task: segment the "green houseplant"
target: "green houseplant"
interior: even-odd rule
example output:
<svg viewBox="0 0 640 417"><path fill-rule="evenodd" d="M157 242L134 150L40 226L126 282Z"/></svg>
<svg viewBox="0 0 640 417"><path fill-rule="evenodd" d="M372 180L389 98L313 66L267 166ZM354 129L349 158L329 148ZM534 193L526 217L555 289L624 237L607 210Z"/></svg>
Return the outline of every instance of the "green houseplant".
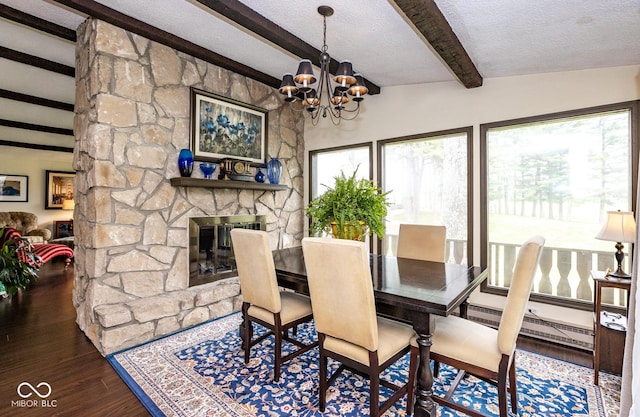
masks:
<svg viewBox="0 0 640 417"><path fill-rule="evenodd" d="M312 200L306 209L306 215L311 218L310 232L315 235L319 235L324 232L332 235L336 238L362 240L367 235L374 234L381 238L384 237L385 228L384 219L387 214L387 208L389 204L387 200L387 193L383 193L371 180L356 178L357 168L349 178L343 172L338 176L334 177L334 186L326 190L323 194Z"/></svg>
<svg viewBox="0 0 640 417"><path fill-rule="evenodd" d="M25 289L32 281L38 279L38 273L41 262L40 258L33 253L33 245L25 238L19 237L4 240L0 247L0 295L4 292L11 298L19 289ZM0 229L0 236L4 236L4 229Z"/></svg>

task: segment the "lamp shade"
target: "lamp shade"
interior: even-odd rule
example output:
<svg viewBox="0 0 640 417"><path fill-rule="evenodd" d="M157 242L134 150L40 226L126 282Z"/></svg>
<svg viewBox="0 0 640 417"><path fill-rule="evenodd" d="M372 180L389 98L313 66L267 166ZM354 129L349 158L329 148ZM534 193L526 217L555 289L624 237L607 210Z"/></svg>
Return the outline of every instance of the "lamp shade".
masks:
<svg viewBox="0 0 640 417"><path fill-rule="evenodd" d="M636 223L632 212L612 211L608 211L606 221L599 233L596 235L596 239L618 242L636 243Z"/></svg>
<svg viewBox="0 0 640 417"><path fill-rule="evenodd" d="M343 91L336 87L334 90L334 93L330 100L332 104L336 106L340 106L343 104L347 103L349 100L347 96L345 95Z"/></svg>
<svg viewBox="0 0 640 417"><path fill-rule="evenodd" d="M315 89L311 89L311 90L305 93L304 94L304 98L302 101L303 106L308 110L311 109L315 109L320 103L320 101L318 97Z"/></svg>
<svg viewBox="0 0 640 417"><path fill-rule="evenodd" d="M361 74L355 74L356 83L351 86L348 91L350 95L354 96L354 101L361 101L365 98L363 96L368 93L368 89L365 84L364 80Z"/></svg>
<svg viewBox="0 0 640 417"><path fill-rule="evenodd" d="M298 93L298 89L294 82L293 75L290 73L285 73L283 77L279 90L280 93L287 96L285 99L287 101L292 101L296 99L296 94Z"/></svg>
<svg viewBox="0 0 640 417"><path fill-rule="evenodd" d="M313 67L311 62L309 59L300 61L298 69L294 79L301 87L300 88L301 91L309 91L311 84L315 83L316 79L313 72Z"/></svg>
<svg viewBox="0 0 640 417"><path fill-rule="evenodd" d="M342 91L346 91L350 86L356 82L356 79L353 74L352 65L351 61L342 61L339 65L334 80L339 84L336 88Z"/></svg>
<svg viewBox="0 0 640 417"><path fill-rule="evenodd" d="M63 199L62 208L64 210L74 210L75 208L75 203L73 199L65 199L64 201Z"/></svg>

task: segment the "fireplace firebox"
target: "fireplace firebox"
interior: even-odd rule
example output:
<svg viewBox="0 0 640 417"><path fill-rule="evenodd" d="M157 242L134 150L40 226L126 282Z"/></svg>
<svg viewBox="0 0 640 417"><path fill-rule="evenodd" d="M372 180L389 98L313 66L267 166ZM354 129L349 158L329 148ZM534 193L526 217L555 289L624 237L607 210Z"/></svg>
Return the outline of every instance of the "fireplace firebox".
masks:
<svg viewBox="0 0 640 417"><path fill-rule="evenodd" d="M266 215L237 215L235 216L222 216L192 217L189 221L189 287L203 284L236 275L236 270L231 241L230 232L233 228L240 228L256 230L266 230Z"/></svg>

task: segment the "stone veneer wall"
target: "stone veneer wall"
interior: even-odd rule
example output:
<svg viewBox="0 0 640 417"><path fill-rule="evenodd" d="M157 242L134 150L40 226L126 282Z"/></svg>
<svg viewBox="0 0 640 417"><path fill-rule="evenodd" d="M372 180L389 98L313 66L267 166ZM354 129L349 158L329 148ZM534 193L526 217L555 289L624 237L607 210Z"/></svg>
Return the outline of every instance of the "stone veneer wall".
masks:
<svg viewBox="0 0 640 417"><path fill-rule="evenodd" d="M244 214L263 214L267 216L267 228L274 249L299 244L303 234L303 119L286 106L275 89L161 45L98 20L89 19L78 29L77 54L75 137L76 202L75 219L76 243L75 282L73 296L79 326L104 355L237 310L241 304L238 279L233 278L188 289L188 218L194 216ZM283 164L282 183L290 187L285 191L266 191L172 187L168 179L178 176L177 157L180 149L189 147L190 86L268 109L268 157L279 157ZM196 167L193 176L202 176Z"/></svg>

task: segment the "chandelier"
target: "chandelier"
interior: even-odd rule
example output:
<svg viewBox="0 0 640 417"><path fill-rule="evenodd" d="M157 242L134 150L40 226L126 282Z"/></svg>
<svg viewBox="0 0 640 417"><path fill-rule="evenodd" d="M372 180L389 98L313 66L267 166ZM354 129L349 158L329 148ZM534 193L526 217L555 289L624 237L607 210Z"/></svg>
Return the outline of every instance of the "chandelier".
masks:
<svg viewBox="0 0 640 417"><path fill-rule="evenodd" d="M304 111L311 115L313 126L318 123L320 114L324 118L330 116L332 122L337 125L342 119L351 120L358 116L360 108L360 103L368 91L361 74L353 73L351 61L341 61L337 69L336 74L332 79L329 68L331 60L326 42L326 17L333 15L334 11L330 6L319 6L318 13L323 16L323 44L321 53L319 57L320 67L320 77L316 79L310 59L301 60L296 74L284 73L279 92L287 97L285 99L295 110ZM351 100L355 102L355 106L345 107ZM293 106L294 102L299 102L299 106Z"/></svg>

